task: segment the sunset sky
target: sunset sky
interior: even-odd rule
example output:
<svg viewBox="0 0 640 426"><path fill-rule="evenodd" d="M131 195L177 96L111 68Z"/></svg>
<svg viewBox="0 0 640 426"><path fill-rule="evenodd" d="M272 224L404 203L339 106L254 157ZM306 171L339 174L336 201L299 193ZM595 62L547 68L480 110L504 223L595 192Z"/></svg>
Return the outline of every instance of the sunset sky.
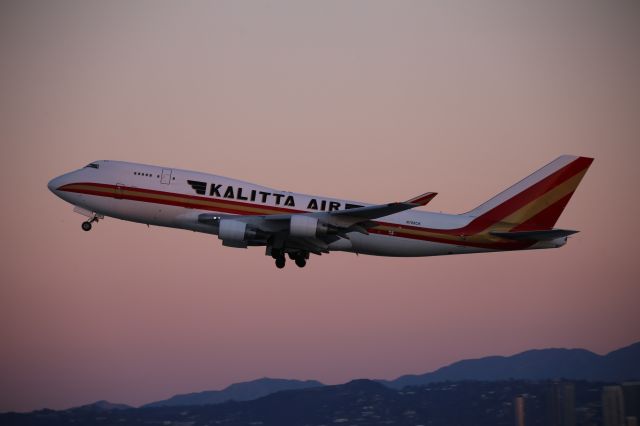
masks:
<svg viewBox="0 0 640 426"><path fill-rule="evenodd" d="M406 373L423 373L461 359L550 347L582 347L602 354L640 340L640 281L638 274L640 223L640 2L530 2L423 1L164 1L4 1L0 3L0 168L2 207L0 258L0 411L72 407L102 399L136 405L182 393L222 388L232 383L263 377L315 379L331 385L362 377L392 379ZM312 258L307 268L277 270L262 248L245 250L222 247L217 237L106 219L87 234L79 228L83 218L46 189L49 179L98 159L126 160L210 172L286 190L377 203L402 200L431 190L439 193L428 209L454 213L466 212L561 154L589 155L596 159L556 226L580 231L562 249L424 258L377 258L337 252Z"/></svg>

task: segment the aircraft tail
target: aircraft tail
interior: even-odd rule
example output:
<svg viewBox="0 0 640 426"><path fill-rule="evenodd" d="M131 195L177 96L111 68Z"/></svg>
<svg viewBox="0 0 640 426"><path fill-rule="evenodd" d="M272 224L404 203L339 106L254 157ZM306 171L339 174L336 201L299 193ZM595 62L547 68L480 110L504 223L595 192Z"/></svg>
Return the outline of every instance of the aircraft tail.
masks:
<svg viewBox="0 0 640 426"><path fill-rule="evenodd" d="M466 214L474 217L472 227L478 230L490 228L494 230L515 232L548 230L552 229L592 162L593 158L563 155Z"/></svg>

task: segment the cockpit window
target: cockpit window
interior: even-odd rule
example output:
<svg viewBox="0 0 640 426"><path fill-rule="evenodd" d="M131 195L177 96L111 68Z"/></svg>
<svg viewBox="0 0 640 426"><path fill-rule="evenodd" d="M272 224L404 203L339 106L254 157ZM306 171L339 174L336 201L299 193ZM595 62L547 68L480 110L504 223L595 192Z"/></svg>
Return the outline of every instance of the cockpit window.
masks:
<svg viewBox="0 0 640 426"><path fill-rule="evenodd" d="M99 169L99 164L95 163L91 163L89 164L88 165L84 167L86 168L90 168Z"/></svg>

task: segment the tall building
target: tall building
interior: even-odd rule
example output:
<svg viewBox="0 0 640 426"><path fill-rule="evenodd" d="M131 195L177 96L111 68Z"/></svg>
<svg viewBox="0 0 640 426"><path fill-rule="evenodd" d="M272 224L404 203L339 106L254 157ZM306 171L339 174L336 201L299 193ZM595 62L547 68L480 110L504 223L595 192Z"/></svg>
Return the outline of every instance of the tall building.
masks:
<svg viewBox="0 0 640 426"><path fill-rule="evenodd" d="M626 382L622 384L622 388L624 400L624 404L625 416L636 419L637 422L640 417L640 382Z"/></svg>
<svg viewBox="0 0 640 426"><path fill-rule="evenodd" d="M621 386L604 386L602 394L603 420L604 426L625 426L625 416L623 390Z"/></svg>
<svg viewBox="0 0 640 426"><path fill-rule="evenodd" d="M520 396L515 397L514 401L515 419L515 426L525 426L525 400L524 396L520 395Z"/></svg>
<svg viewBox="0 0 640 426"><path fill-rule="evenodd" d="M550 426L576 426L575 405L575 387L573 383L562 382L552 383L549 391L548 400L548 417Z"/></svg>

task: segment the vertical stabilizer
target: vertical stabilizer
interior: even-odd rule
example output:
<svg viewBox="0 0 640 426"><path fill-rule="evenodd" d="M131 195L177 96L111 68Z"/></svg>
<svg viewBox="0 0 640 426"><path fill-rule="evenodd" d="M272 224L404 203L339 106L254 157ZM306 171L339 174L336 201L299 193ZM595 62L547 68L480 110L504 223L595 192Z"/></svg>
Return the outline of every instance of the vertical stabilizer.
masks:
<svg viewBox="0 0 640 426"><path fill-rule="evenodd" d="M552 229L593 160L593 158L563 155L466 214L474 217L471 224L473 228L478 230L493 227L503 230L516 231L527 231Z"/></svg>

